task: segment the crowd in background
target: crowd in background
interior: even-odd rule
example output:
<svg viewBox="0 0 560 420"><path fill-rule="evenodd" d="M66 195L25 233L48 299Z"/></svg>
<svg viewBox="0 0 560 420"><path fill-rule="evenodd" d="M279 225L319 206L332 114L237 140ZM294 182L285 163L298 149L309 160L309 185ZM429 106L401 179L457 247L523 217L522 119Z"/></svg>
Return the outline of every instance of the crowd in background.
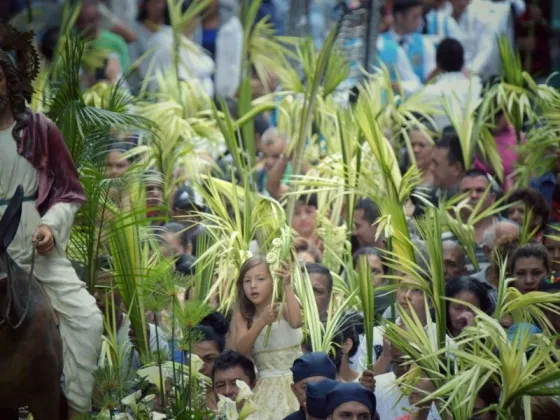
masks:
<svg viewBox="0 0 560 420"><path fill-rule="evenodd" d="M374 365L364 369L366 346L360 314L351 315L335 339L339 347L334 356L316 352L307 344L300 346L302 321L289 272L281 272L286 302L280 322L275 324L279 309L268 305L272 291L272 277L267 261L253 256L242 265L237 281L237 311L229 318L213 312L197 327L203 338L193 349L204 363L201 372L211 378L213 386L208 395L209 407L215 408L217 394L236 399L239 379L255 390L259 409L267 407L275 413L256 413L253 418L349 418L390 420L438 418L431 405L407 414L422 397L416 393L406 397L394 383L408 370L401 351L388 343L380 326L374 327ZM442 237L447 296L493 314L500 274L498 256L509 255L507 274L515 279L512 285L522 294L538 291L559 291L560 243L554 236L560 222L560 148L548 151L557 157L554 168L522 188L514 188L514 167L522 158L516 150L518 139L514 128L501 112L496 112L493 133L504 169L504 182L497 183L491 166L478 155L472 167L465 167L460 140L445 113L408 131L415 163L422 173L422 189L433 203L466 193L469 208L487 209L506 193L508 210L478 220L474 226L477 270L453 235ZM376 62L366 63L372 72L383 64L389 68L395 91L408 95L419 91L426 102L435 102L443 110L442 96L456 97L462 107L482 96L483 88L501 70L495 36L510 33L520 51L523 67L538 80L546 80L558 62L558 32L560 28L560 5L552 1L515 0L495 3L482 0L392 0L383 5L376 43ZM85 88L103 80L116 83L124 73L128 90L137 92L154 65L163 71L173 67L173 36L165 0L84 0L76 25L81 34L109 52L101 67L82 74ZM228 98L234 111L242 68L243 31L238 0L217 0L184 31L191 47L181 49L181 79L197 79L208 96ZM326 319L333 290L333 275L321 263L324 247L317 229L318 197L311 195L298 198L291 223L297 237L293 246L309 274L320 315ZM174 221L166 224L160 242L162 255L177 257L176 270L190 275L199 241L206 228L194 216L205 209L205 204L190 185L178 187L169 206ZM263 115L255 120L258 160L256 183L261 194L279 199L288 191L295 166L287 151L289 137L274 126L274 118ZM382 250L386 249L384 238L376 233L381 213L374 201L362 197L355 206L352 233L354 257L366 256L375 286L384 285L388 268ZM421 290L401 286L396 293L396 308L383 293L376 296L376 311L379 318L399 320L401 311L417 316L426 326L432 322ZM303 1L307 15L301 16L318 49L340 16L335 0ZM474 312L466 305L457 302L447 304L447 330L450 341L474 322ZM279 34L288 34L291 2L287 0L263 1L258 18L268 15ZM131 163L121 156L132 146L117 141L107 157L106 177L114 178L124 175ZM51 60L58 33L57 25L46 26L37 34L39 47L46 61ZM24 10L26 1L10 0L2 2L0 15L4 19ZM480 393L480 411L497 401L498 391L489 386ZM254 75L253 95L278 88L273 74L267 87ZM123 316L118 318L119 340L131 343L130 326ZM271 342L277 356L272 360L269 347L263 345L265 327L273 323ZM157 185L148 185L148 198L155 205L162 200ZM150 326L150 346L170 341ZM522 228L525 224L534 235L531 243L519 245ZM273 373L287 364L293 365L286 383ZM510 335L521 327L508 318L499 320ZM409 216L420 216L424 210L422 202L412 202ZM346 14L369 1L353 0L345 2ZM559 315L551 312L547 315L556 332L560 332ZM404 151L400 160L403 173L412 163ZM135 367L141 367L131 344L127 351ZM431 392L430 380L419 380L418 389ZM147 53L151 56L131 72L129 67ZM104 296L97 294L98 305L104 310ZM489 411L476 418L495 419ZM150 81L147 88L156 91L156 81ZM557 414L560 407L545 400ZM466 220L470 215L466 209L460 216ZM541 331L535 326L529 326L535 334ZM505 24L497 25L498 14ZM498 9L495 18L487 14Z"/></svg>

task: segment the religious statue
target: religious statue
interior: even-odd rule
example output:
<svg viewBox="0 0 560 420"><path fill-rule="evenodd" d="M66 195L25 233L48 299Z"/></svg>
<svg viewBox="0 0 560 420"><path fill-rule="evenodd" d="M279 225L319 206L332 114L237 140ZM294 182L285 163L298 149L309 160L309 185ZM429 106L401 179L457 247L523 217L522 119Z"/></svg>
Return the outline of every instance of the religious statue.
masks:
<svg viewBox="0 0 560 420"><path fill-rule="evenodd" d="M102 316L93 297L87 290L84 282L79 279L65 252L75 214L86 199L74 164L60 132L52 121L42 114L33 112L26 104L33 92L31 82L38 75L39 63L38 55L32 44L33 33L21 33L8 26L0 26L0 216L4 214L7 204L19 185L23 186L24 196L21 220L15 237L8 249L9 256L24 270L29 272L34 258L33 274L43 287L60 319L59 329L62 340L63 365L62 390L68 402L70 417L88 412L91 407L91 396L94 383L93 373L96 368L103 333Z"/></svg>

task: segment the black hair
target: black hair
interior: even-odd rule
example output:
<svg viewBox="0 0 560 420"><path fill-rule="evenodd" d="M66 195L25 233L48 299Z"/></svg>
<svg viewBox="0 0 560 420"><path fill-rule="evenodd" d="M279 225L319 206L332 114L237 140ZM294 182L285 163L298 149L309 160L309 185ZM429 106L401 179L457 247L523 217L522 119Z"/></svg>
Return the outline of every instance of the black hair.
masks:
<svg viewBox="0 0 560 420"><path fill-rule="evenodd" d="M548 205L544 196L541 192L532 188L527 187L525 188L519 188L512 191L506 202L508 204L512 204L518 202L523 202L531 211L534 217L541 217L541 222L539 230L545 229L547 225L549 217L549 210Z"/></svg>
<svg viewBox="0 0 560 420"><path fill-rule="evenodd" d="M318 201L317 194L313 193L309 194L304 194L300 195L297 199L298 202L301 202L308 206L318 208Z"/></svg>
<svg viewBox="0 0 560 420"><path fill-rule="evenodd" d="M134 143L125 141L121 141L117 139L115 139L109 143L108 144L108 149L107 154L110 154L112 152L118 152L123 154L128 152L133 149L136 145ZM128 157L126 162L132 163L136 160L135 159L134 157Z"/></svg>
<svg viewBox="0 0 560 420"><path fill-rule="evenodd" d="M427 132L431 134L437 134L438 130L432 122L427 118L420 114L414 113L412 114L418 119L418 123L410 126L407 131L409 132L416 131L423 131Z"/></svg>
<svg viewBox="0 0 560 420"><path fill-rule="evenodd" d="M253 121L254 128L255 132L262 136L267 129L270 128L270 124L266 117L262 114L257 114L259 115L256 115Z"/></svg>
<svg viewBox="0 0 560 420"><path fill-rule="evenodd" d="M544 236L543 243L545 238L546 239L547 236L560 236L560 223L554 222L553 223L549 223L545 228L543 232Z"/></svg>
<svg viewBox="0 0 560 420"><path fill-rule="evenodd" d="M448 149L447 159L449 164L451 165L456 163L460 163L464 170L464 165L463 154L460 141L457 133L453 127L448 126L443 129L441 139L434 144L436 148L444 149Z"/></svg>
<svg viewBox="0 0 560 420"><path fill-rule="evenodd" d="M353 255L353 257L354 267L358 268L357 267L360 255L361 256L366 256L373 255L377 256L380 260L382 264L382 267L384 274L387 274L388 268L384 262L384 261L383 257L381 253L377 248L373 247L363 247L356 251Z"/></svg>
<svg viewBox="0 0 560 420"><path fill-rule="evenodd" d="M335 346L335 350L334 355L331 354L330 356L336 366L338 372L342 363L343 351L342 347L347 339L351 339L353 343L348 355L349 357L353 357L357 352L359 348L359 332L357 331L363 332L363 323L364 323L362 315L357 312L348 312L343 315L339 330L333 337L333 343Z"/></svg>
<svg viewBox="0 0 560 420"><path fill-rule="evenodd" d="M225 339L229 326L224 316L217 312L212 312L204 318L202 320L194 329L195 333L198 333L200 337L200 341L211 341L215 342L219 352L223 352L225 349Z"/></svg>
<svg viewBox="0 0 560 420"><path fill-rule="evenodd" d="M395 0L392 7L393 13L393 14L406 12L408 10L415 7L422 6L423 6L423 2L420 0Z"/></svg>
<svg viewBox="0 0 560 420"><path fill-rule="evenodd" d="M463 291L467 291L472 293L476 296L480 303L480 309L487 314L491 314L494 308L494 306L489 296L487 287L480 282L480 281L473 277L464 276L452 279L447 282L445 286L446 297L453 298L459 293ZM450 302L448 301L446 304L448 310ZM448 321L449 317L447 317Z"/></svg>
<svg viewBox="0 0 560 420"><path fill-rule="evenodd" d="M521 258L529 258L533 257L542 260L546 271L550 274L550 266L551 268L550 258L547 250L543 244L537 243L527 243L519 246L512 254L511 259L509 263L510 267L510 273L513 274L517 260Z"/></svg>
<svg viewBox="0 0 560 420"><path fill-rule="evenodd" d="M488 174L486 172L476 168L471 168L464 173L462 178L469 178L482 177L488 180L489 184L491 182L488 178Z"/></svg>
<svg viewBox="0 0 560 420"><path fill-rule="evenodd" d="M247 357L233 350L226 350L219 355L215 360L213 366L211 376L212 382L214 382L216 372L228 370L237 366L241 367L245 374L250 379L250 386L254 385L256 381L256 376L254 363Z"/></svg>
<svg viewBox="0 0 560 420"><path fill-rule="evenodd" d="M138 12L137 19L138 22L144 22L147 18L147 12L146 3L150 0L144 0L143 4L140 4L138 8ZM164 10L164 24L166 25L170 25L171 23L169 11L166 2Z"/></svg>
<svg viewBox="0 0 560 420"><path fill-rule="evenodd" d="M363 211L364 219L371 224L377 221L381 217L381 213L378 207L374 202L374 201L369 198L360 198L356 204L354 211L361 210Z"/></svg>
<svg viewBox="0 0 560 420"><path fill-rule="evenodd" d="M318 274L323 276L327 279L328 287L328 293L331 293L333 288L333 278L331 273L329 269L323 265L318 263L306 263L305 266L305 270L310 274Z"/></svg>
<svg viewBox="0 0 560 420"><path fill-rule="evenodd" d="M196 257L192 255L188 254L182 254L177 260L175 264L175 269L177 272L186 276L190 276L194 275L194 268L196 261Z"/></svg>
<svg viewBox="0 0 560 420"><path fill-rule="evenodd" d="M41 39L40 47L40 51L43 55L49 62L53 60L56 47L59 36L59 30L58 26L53 28L50 28L45 31Z"/></svg>
<svg viewBox="0 0 560 420"><path fill-rule="evenodd" d="M461 43L455 39L451 38L446 38L439 43L436 53L436 62L440 70L444 72L460 72L464 66L464 49Z"/></svg>
<svg viewBox="0 0 560 420"><path fill-rule="evenodd" d="M489 407L493 405L498 405L500 398L500 387L495 383L491 381L487 381L481 388L478 392L478 397ZM490 413L495 413L495 411L491 409Z"/></svg>

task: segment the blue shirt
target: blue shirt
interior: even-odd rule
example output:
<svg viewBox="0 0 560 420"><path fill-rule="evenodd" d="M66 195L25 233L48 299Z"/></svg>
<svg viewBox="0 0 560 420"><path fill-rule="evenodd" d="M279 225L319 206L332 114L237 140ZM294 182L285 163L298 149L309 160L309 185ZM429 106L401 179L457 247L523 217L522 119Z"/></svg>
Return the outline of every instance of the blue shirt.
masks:
<svg viewBox="0 0 560 420"><path fill-rule="evenodd" d="M213 58L215 58L216 52L216 43L218 28L211 29L203 29L202 40L202 47L208 51Z"/></svg>
<svg viewBox="0 0 560 420"><path fill-rule="evenodd" d="M552 206L553 191L556 185L557 180L557 176L552 172L547 172L541 176L533 179L530 181L529 186L534 189L542 193L546 200L550 209Z"/></svg>

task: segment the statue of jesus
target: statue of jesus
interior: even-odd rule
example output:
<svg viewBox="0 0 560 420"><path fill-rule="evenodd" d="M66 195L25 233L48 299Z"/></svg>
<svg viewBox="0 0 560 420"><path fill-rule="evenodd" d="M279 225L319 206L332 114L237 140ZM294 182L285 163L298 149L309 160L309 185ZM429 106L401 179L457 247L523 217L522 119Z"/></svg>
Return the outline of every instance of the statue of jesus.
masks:
<svg viewBox="0 0 560 420"><path fill-rule="evenodd" d="M0 218L6 209L7 204L19 185L23 185L24 197L21 221L16 235L8 250L9 255L23 269L29 272L35 245L37 254L33 273L45 290L60 318L60 332L63 342L63 371L62 390L68 401L70 418L89 411L91 407L91 398L94 382L93 373L97 366L97 360L103 332L102 317L94 298L87 290L84 282L80 280L65 253L75 213L85 201L85 196L75 167L61 135L55 124L42 114L33 112L25 105L30 96L29 88L31 80L36 74L29 74L29 67L21 64L0 44Z"/></svg>

